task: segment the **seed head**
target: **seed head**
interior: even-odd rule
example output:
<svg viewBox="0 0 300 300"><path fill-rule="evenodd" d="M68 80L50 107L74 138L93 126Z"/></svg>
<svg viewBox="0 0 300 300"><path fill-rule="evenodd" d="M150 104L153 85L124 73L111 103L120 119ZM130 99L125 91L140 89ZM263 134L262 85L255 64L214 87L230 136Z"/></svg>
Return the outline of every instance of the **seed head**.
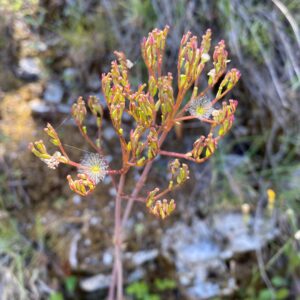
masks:
<svg viewBox="0 0 300 300"><path fill-rule="evenodd" d="M82 159L81 164L81 166L78 171L88 176L88 178L94 182L96 184L97 184L102 181L107 173L108 165L106 161L98 154L94 153L90 153L92 154L88 154Z"/></svg>
<svg viewBox="0 0 300 300"><path fill-rule="evenodd" d="M214 110L214 109L211 104L211 103L207 97L200 97L193 100L192 101L188 109L189 113L193 116L199 117L200 118L204 118L208 119L211 115Z"/></svg>

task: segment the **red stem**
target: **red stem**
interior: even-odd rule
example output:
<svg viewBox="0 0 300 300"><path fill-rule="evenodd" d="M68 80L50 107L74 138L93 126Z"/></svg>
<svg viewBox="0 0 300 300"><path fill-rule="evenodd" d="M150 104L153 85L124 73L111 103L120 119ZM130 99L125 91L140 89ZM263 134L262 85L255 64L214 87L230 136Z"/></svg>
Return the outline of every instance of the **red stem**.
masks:
<svg viewBox="0 0 300 300"><path fill-rule="evenodd" d="M77 125L80 131L80 132L84 138L90 145L94 150L101 155L103 155L103 153L101 149L95 145L95 144L90 138L83 130L81 125L77 122L76 123Z"/></svg>
<svg viewBox="0 0 300 300"><path fill-rule="evenodd" d="M167 156L179 158L192 161L196 163L202 163L209 159L212 156L205 157L198 159L193 158L189 156L186 154L182 153L172 152L161 150L160 149L159 154Z"/></svg>
<svg viewBox="0 0 300 300"><path fill-rule="evenodd" d="M59 146L59 148L64 156L69 160L69 156L67 154L60 141L58 142L60 142L58 146Z"/></svg>
<svg viewBox="0 0 300 300"><path fill-rule="evenodd" d="M214 121L206 118L202 118L197 116L184 116L186 117L181 117L174 119L174 122L189 120L198 119L201 121L205 122L206 123L214 124L215 126L216 122Z"/></svg>
<svg viewBox="0 0 300 300"><path fill-rule="evenodd" d="M141 176L136 184L135 188L131 194L130 199L127 204L125 210L122 221L122 223L123 227L126 223L129 217L135 199L142 188L151 169L153 162L154 161L151 161L146 164L146 165Z"/></svg>
<svg viewBox="0 0 300 300"><path fill-rule="evenodd" d="M121 202L122 200L121 195L123 191L125 182L125 174L122 174L120 177L117 194L115 204L115 237L114 235L115 243L115 262L116 266L117 284L117 300L122 300L123 298L123 280L122 259L121 255L122 233L122 225L121 206Z"/></svg>
<svg viewBox="0 0 300 300"><path fill-rule="evenodd" d="M162 150L161 151L160 149L159 154L166 156L177 157L177 158L186 159L194 160L194 159L190 157L183 153L173 152L166 151Z"/></svg>

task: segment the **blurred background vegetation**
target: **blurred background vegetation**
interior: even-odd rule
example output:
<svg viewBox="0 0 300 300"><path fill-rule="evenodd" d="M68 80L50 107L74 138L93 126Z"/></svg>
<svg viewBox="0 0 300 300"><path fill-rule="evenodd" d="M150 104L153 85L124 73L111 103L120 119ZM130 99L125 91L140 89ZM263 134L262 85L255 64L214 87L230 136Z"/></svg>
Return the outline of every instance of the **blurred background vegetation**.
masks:
<svg viewBox="0 0 300 300"><path fill-rule="evenodd" d="M96 95L103 101L99 76L109 70L114 50L123 51L134 65L131 70L132 82L136 85L146 80L147 74L141 57L139 45L143 36L156 27L170 26L164 69L173 73L176 69L176 59L182 34L189 30L200 37L208 27L213 30L213 46L222 38L227 42L232 65L241 71L242 77L231 97L239 100L238 112L231 135L222 142L215 156L202 166L191 165L192 177L186 188L176 194L178 206L176 215L162 223L147 215L144 207L138 205L128 227L128 237L126 241L127 299L145 300L150 299L300 299L300 233L299 229L300 185L300 2L296 0L241 1L235 0L127 0L40 0L0 0L0 300L21 299L105 299L108 276L112 264L111 244L113 217L112 191L108 181L90 199L82 199L69 191L65 179L68 169L48 170L27 151L28 142L42 138L42 129L49 120L54 125L74 157L78 159L87 151L91 151L82 141L68 115L71 104L80 96ZM187 149L200 127L199 123L187 123L180 134L173 137L175 147ZM119 149L106 120L103 135L105 144L115 164ZM163 160L153 171L150 184L161 185L166 179L161 173L167 162ZM267 194L268 188L276 192L275 202ZM173 238L182 239L182 243L171 246ZM138 173L132 173L132 185Z"/></svg>

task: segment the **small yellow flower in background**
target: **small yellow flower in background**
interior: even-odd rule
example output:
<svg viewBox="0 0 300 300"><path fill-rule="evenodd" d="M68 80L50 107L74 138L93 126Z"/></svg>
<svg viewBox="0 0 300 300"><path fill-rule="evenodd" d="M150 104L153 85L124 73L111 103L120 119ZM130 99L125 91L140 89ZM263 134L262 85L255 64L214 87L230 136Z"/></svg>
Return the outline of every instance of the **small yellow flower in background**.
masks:
<svg viewBox="0 0 300 300"><path fill-rule="evenodd" d="M250 209L251 209L249 204L248 203L244 203L243 205L242 203L241 209L243 214L248 215L250 213Z"/></svg>
<svg viewBox="0 0 300 300"><path fill-rule="evenodd" d="M245 203L241 205L241 209L243 216L244 223L248 224L250 219L250 212L251 208L249 204L247 203Z"/></svg>
<svg viewBox="0 0 300 300"><path fill-rule="evenodd" d="M274 190L270 189L267 190L268 202L268 209L271 211L273 211L276 198L276 192L275 194Z"/></svg>

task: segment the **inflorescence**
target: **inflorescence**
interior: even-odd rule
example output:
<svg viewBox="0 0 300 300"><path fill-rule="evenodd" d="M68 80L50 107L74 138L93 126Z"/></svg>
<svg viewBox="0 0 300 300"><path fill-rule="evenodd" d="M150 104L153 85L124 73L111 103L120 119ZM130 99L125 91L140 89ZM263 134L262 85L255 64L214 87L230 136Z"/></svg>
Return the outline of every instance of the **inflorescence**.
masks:
<svg viewBox="0 0 300 300"><path fill-rule="evenodd" d="M42 140L30 143L29 147L31 151L52 169L56 169L61 163L77 168L76 180L68 174L67 179L71 190L83 196L89 195L104 178L107 174L112 175L120 174L124 175L133 167L143 167L150 164L161 154L175 159L170 165L171 179L168 186L159 193L157 188L149 192L147 197L143 200L150 213L163 219L172 213L176 206L175 200L166 200L165 195L173 191L189 179L189 172L188 165L180 162L180 159L200 163L210 158L216 150L220 139L231 129L238 104L237 100L223 101L225 95L231 91L237 83L240 77L240 73L236 68L226 71L229 61L225 43L222 39L211 52L211 29L207 30L200 41L189 32L182 37L178 55L177 76L163 72L163 61L169 28L167 25L163 30L155 29L144 38L141 44L142 56L148 71L148 82L140 85L134 90L130 84L128 72L132 66L123 52L115 52L116 58L111 64L111 71L102 75L102 89L113 128L120 141L122 160L122 167L118 170L111 170L105 159L105 150L101 141L101 134L103 122L104 110L99 100L94 96L90 96L86 101L81 97L73 104L71 114L82 136L95 152L87 155L78 163L70 159L55 129L49 123L45 129L50 141L59 150L50 155ZM211 127L207 135L201 135L195 140L191 149L185 153L165 151L161 149L168 134L175 125L179 125L184 121L198 119ZM94 140L90 136L85 124L89 114L94 119L98 132L98 138ZM200 76L211 60L211 67L208 72L207 85L203 91L199 91ZM123 123L125 114L133 119L129 132ZM216 92L213 98L209 99L207 95L209 91ZM215 109L216 103L221 100L223 102ZM175 83L173 77L178 78ZM176 83L178 88L173 88ZM189 100L184 104L185 99Z"/></svg>

